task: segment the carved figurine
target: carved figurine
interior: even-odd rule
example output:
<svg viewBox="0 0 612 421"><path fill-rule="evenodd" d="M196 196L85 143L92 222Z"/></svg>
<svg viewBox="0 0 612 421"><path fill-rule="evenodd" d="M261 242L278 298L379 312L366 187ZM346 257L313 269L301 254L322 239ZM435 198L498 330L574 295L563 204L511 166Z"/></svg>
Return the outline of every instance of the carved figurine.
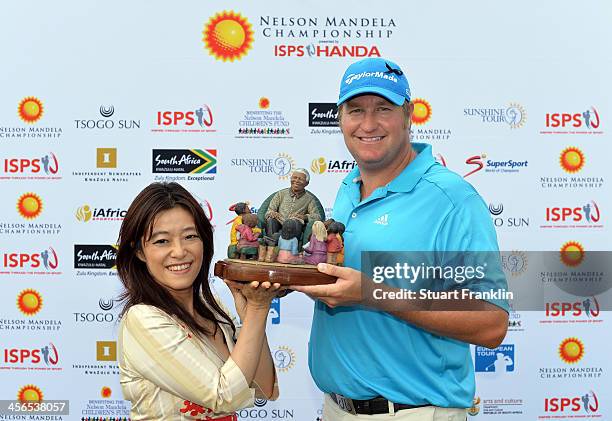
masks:
<svg viewBox="0 0 612 421"><path fill-rule="evenodd" d="M344 233L345 227L343 223L334 221L329 224L327 231L327 263L338 265L342 265L344 261L344 250L342 234Z"/></svg>
<svg viewBox="0 0 612 421"><path fill-rule="evenodd" d="M240 255L241 260L249 257L257 257L257 255L259 244L258 239L262 231L256 231L258 220L257 215L249 213L242 214L242 223L235 228L240 236L237 243L237 251Z"/></svg>
<svg viewBox="0 0 612 421"><path fill-rule="evenodd" d="M301 234L302 225L299 221L292 219L287 219L283 225L278 243L279 252L276 261L280 263L297 264L302 264L303 260L298 251L298 238ZM266 261L268 261L268 256L266 256ZM272 262L273 256L270 256Z"/></svg>
<svg viewBox="0 0 612 421"><path fill-rule="evenodd" d="M318 265L316 264L326 262L327 258L327 231L323 222L319 221L315 221L312 227L312 233L308 245L304 247L304 251L309 254L304 256L304 262L307 264Z"/></svg>
<svg viewBox="0 0 612 421"><path fill-rule="evenodd" d="M229 210L235 212L237 216L233 220L230 230L230 244L228 248L228 257L233 258L237 257L237 253L238 235L237 227L243 223L242 219L242 215L251 213L250 209L247 203L243 202L238 202L230 207Z"/></svg>

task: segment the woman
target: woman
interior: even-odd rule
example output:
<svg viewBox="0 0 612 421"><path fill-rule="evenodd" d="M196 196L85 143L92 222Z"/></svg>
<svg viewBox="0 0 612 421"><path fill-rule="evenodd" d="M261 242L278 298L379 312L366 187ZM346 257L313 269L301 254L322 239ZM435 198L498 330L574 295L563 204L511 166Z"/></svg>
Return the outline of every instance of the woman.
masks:
<svg viewBox="0 0 612 421"><path fill-rule="evenodd" d="M280 285L255 282L245 286L229 283L238 314L243 323L239 338L235 341L236 329L226 310L215 300L208 283L208 274L213 252L212 226L193 196L177 183L152 183L134 199L121 226L117 256L117 269L125 290L121 297L125 302L118 334L120 378L124 397L132 402L131 420L195 420L214 419L233 421L237 419L234 411L253 405L255 395L268 399L277 398L276 375L265 335L265 327L270 303Z"/></svg>

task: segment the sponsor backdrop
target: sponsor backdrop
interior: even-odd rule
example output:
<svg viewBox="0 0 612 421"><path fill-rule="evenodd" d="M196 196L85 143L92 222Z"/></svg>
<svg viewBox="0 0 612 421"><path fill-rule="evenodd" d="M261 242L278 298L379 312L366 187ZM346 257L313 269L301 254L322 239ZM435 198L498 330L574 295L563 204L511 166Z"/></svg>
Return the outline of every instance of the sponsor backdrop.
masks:
<svg viewBox="0 0 612 421"><path fill-rule="evenodd" d="M248 201L254 211L271 192L288 186L290 171L298 166L311 169L310 190L317 194L329 214L340 180L356 165L346 150L337 124L335 103L341 74L348 64L362 57L388 57L400 64L410 79L415 105L412 140L431 143L438 160L473 184L487 200L502 250L514 250L507 258L510 276L519 278L529 264L526 251L573 251L581 256L591 250L610 250L610 140L611 6L598 0L584 7L568 1L515 2L502 8L485 1L389 4L311 1L295 2L66 2L59 4L37 1L3 5L0 117L0 238L0 400L70 400L70 414L47 419L85 420L128 419L130 403L123 400L118 377L116 340L119 284L114 266L118 229L133 196L152 181L178 181L197 197L215 227L216 258L224 258L235 201ZM498 349L472 348L478 389L470 420L527 420L557 418L610 419L612 413L609 347L610 315L598 306L603 297L568 297L547 304L544 311L512 311L508 336ZM272 304L268 332L283 394L277 402L257 401L255 408L239 411L240 419L321 421L322 396L309 376L306 356L313 302L296 292ZM227 300L230 296L220 280L210 279L214 289ZM582 259L569 260L564 270L576 270Z"/></svg>

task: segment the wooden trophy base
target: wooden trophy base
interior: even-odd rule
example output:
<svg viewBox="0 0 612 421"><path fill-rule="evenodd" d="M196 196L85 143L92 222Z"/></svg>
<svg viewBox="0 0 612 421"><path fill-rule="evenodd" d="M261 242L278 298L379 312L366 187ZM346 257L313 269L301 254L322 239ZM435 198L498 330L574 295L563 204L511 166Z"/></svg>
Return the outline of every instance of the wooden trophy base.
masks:
<svg viewBox="0 0 612 421"><path fill-rule="evenodd" d="M214 275L223 279L231 280L241 282L249 282L256 281L261 282L268 281L272 283L279 283L282 285L309 285L330 284L335 282L337 278L330 275L319 272L315 266L311 265L303 265L276 263L269 263L250 260L226 259L215 262Z"/></svg>

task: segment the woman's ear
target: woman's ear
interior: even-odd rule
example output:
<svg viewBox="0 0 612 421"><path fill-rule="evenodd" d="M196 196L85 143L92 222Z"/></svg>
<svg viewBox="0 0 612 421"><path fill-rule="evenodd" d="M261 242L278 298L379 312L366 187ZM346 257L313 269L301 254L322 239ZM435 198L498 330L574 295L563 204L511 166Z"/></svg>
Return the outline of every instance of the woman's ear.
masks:
<svg viewBox="0 0 612 421"><path fill-rule="evenodd" d="M138 259L145 263L146 263L146 258L142 250L142 241L139 241L135 248L136 248L136 255Z"/></svg>

